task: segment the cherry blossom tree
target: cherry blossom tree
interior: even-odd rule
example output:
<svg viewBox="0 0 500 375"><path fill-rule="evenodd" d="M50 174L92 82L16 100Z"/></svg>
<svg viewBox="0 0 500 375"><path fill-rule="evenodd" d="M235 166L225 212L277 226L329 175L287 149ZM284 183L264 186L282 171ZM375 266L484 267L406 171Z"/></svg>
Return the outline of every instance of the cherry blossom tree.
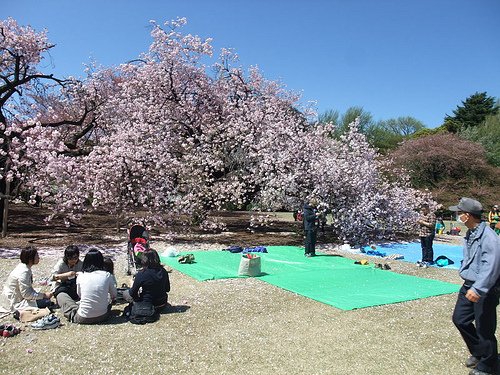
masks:
<svg viewBox="0 0 500 375"><path fill-rule="evenodd" d="M92 111L93 103L82 98L82 85L74 79L59 79L50 74L39 72L38 67L44 56L54 46L47 40L46 31L37 32L30 27L19 26L15 20L10 18L0 22L0 144L0 191L2 236L5 236L7 228L8 204L9 200L16 196L25 181L25 177L36 170L29 168L36 162L39 167L41 150L49 154L57 153L78 155L83 151L77 146L81 139L86 139L93 128ZM40 150L34 154L30 154L30 146L36 143ZM32 178L36 186L36 172Z"/></svg>
<svg viewBox="0 0 500 375"><path fill-rule="evenodd" d="M278 82L266 80L256 67L247 72L237 65L237 55L224 49L212 67L202 64L213 55L211 40L179 32L186 21L180 18L161 26L153 22L152 43L149 50L134 61L115 67L92 71L84 82L73 82L54 94L17 106L17 119L6 124L23 135L9 140L10 167L6 173L14 174L32 194L50 202L54 212L75 220L85 211L99 209L122 218L133 216L138 211L148 211L152 217L186 217L206 228L215 227L207 215L212 211L229 207L244 208L250 205L260 210L293 209L310 196L316 196L333 211L335 234L343 240L358 244L380 237L388 238L398 232L410 230L414 224L414 208L429 197L409 187L407 178L402 174L396 178L387 174L385 162L378 160L376 152L358 130L359 122L354 122L340 138L332 136L336 131L332 124L312 124L313 112L300 104L300 96L287 90Z"/></svg>

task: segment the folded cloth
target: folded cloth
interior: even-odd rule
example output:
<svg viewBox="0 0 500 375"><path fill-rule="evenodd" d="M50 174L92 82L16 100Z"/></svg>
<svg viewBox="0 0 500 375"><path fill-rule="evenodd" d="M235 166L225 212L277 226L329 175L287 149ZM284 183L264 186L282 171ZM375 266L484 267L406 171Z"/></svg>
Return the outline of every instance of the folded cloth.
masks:
<svg viewBox="0 0 500 375"><path fill-rule="evenodd" d="M266 248L262 246L257 246L255 247L251 247L245 248L242 252L243 254L256 252L259 253L266 253L268 252Z"/></svg>
<svg viewBox="0 0 500 375"><path fill-rule="evenodd" d="M237 246L233 245L233 246L228 247L230 248L223 249L223 251L228 251L232 253L239 253L243 251L243 248L241 246Z"/></svg>
<svg viewBox="0 0 500 375"><path fill-rule="evenodd" d="M385 257L385 258L389 260L397 260L404 259L404 255L398 254L391 254Z"/></svg>
<svg viewBox="0 0 500 375"><path fill-rule="evenodd" d="M374 250L370 250L366 251L367 256L368 255L375 256L385 257L386 255L386 253L381 252Z"/></svg>

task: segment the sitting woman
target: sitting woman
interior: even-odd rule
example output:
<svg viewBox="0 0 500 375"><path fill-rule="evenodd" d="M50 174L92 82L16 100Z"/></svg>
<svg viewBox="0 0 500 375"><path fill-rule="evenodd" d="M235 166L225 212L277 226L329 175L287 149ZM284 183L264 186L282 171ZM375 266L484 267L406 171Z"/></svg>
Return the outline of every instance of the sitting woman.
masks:
<svg viewBox="0 0 500 375"><path fill-rule="evenodd" d="M142 257L142 268L135 276L132 287L124 293L124 297L132 303L130 308L125 311L132 323L143 323L156 321L159 317L159 312L167 303L170 286L168 274L161 264L158 253L155 250L151 249L143 252Z"/></svg>
<svg viewBox="0 0 500 375"><path fill-rule="evenodd" d="M116 289L117 285L116 278L114 274L114 263L111 257L104 257L103 266L104 271L105 271L111 274L113 284ZM110 295L109 302L110 304L114 304L116 301L116 299L112 299ZM117 290L117 295L118 293L118 288Z"/></svg>
<svg viewBox="0 0 500 375"><path fill-rule="evenodd" d="M25 310L33 310L50 306L51 302L52 293L44 293L36 291L33 287L33 283L32 266L39 263L39 257L37 249L33 247L27 247L20 252L20 262L9 275L4 286L4 294L7 298L9 302L11 312L21 312Z"/></svg>
<svg viewBox="0 0 500 375"><path fill-rule="evenodd" d="M53 283L52 289L55 297L60 293L63 292L67 293L70 297L76 301L78 301L79 297L77 293L76 282L76 278L77 272L82 272L82 263L79 258L79 248L74 245L70 245L65 249L63 258L59 260L52 270L51 279Z"/></svg>
<svg viewBox="0 0 500 375"><path fill-rule="evenodd" d="M89 250L84 259L82 268L82 272L78 274L76 281L77 289L77 293L80 298L79 304L66 293L62 292L58 294L57 299L59 305L65 317L72 322L82 324L95 324L106 320L109 315L109 303L108 294L112 299L116 298L117 291L110 273L103 270L104 259L102 253L97 249L94 248Z"/></svg>

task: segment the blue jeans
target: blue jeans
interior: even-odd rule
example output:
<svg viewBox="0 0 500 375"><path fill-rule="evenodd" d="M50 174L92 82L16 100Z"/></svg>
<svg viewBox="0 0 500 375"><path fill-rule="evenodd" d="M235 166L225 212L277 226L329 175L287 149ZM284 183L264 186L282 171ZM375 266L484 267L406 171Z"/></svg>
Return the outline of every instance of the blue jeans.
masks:
<svg viewBox="0 0 500 375"><path fill-rule="evenodd" d="M426 237L420 237L421 244L422 250L422 261L425 262L433 263L434 258L433 257L433 240L435 235L433 232L432 234Z"/></svg>

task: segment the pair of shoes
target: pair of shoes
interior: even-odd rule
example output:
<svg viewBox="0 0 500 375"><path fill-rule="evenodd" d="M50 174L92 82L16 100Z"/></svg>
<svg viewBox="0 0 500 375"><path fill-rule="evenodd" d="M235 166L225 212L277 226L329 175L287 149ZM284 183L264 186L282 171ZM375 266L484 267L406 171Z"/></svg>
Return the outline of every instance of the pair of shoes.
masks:
<svg viewBox="0 0 500 375"><path fill-rule="evenodd" d="M14 336L20 333L20 329L11 324L3 324L1 325L0 326L0 336L7 338L10 337Z"/></svg>
<svg viewBox="0 0 500 375"><path fill-rule="evenodd" d="M474 356L470 356L465 362L465 366L469 368L475 368L478 363L480 360L480 359Z"/></svg>
<svg viewBox="0 0 500 375"><path fill-rule="evenodd" d="M366 259L360 259L362 260L355 261L354 264L361 265L369 265L369 261Z"/></svg>
<svg viewBox="0 0 500 375"><path fill-rule="evenodd" d="M40 330L51 329L57 328L60 324L60 319L56 316L54 314L50 314L42 318L31 324L31 327L36 330Z"/></svg>
<svg viewBox="0 0 500 375"><path fill-rule="evenodd" d="M195 258L193 254L186 254L188 255L181 256L178 260L179 263L186 264L190 264L194 263Z"/></svg>
<svg viewBox="0 0 500 375"><path fill-rule="evenodd" d="M306 258L307 256L308 258L312 256L310 253L306 253L304 254Z"/></svg>
<svg viewBox="0 0 500 375"><path fill-rule="evenodd" d="M494 373L482 371L475 368L474 368L470 370L469 375L494 375Z"/></svg>
<svg viewBox="0 0 500 375"><path fill-rule="evenodd" d="M429 266L428 262L422 262L421 267L424 268L428 268Z"/></svg>

